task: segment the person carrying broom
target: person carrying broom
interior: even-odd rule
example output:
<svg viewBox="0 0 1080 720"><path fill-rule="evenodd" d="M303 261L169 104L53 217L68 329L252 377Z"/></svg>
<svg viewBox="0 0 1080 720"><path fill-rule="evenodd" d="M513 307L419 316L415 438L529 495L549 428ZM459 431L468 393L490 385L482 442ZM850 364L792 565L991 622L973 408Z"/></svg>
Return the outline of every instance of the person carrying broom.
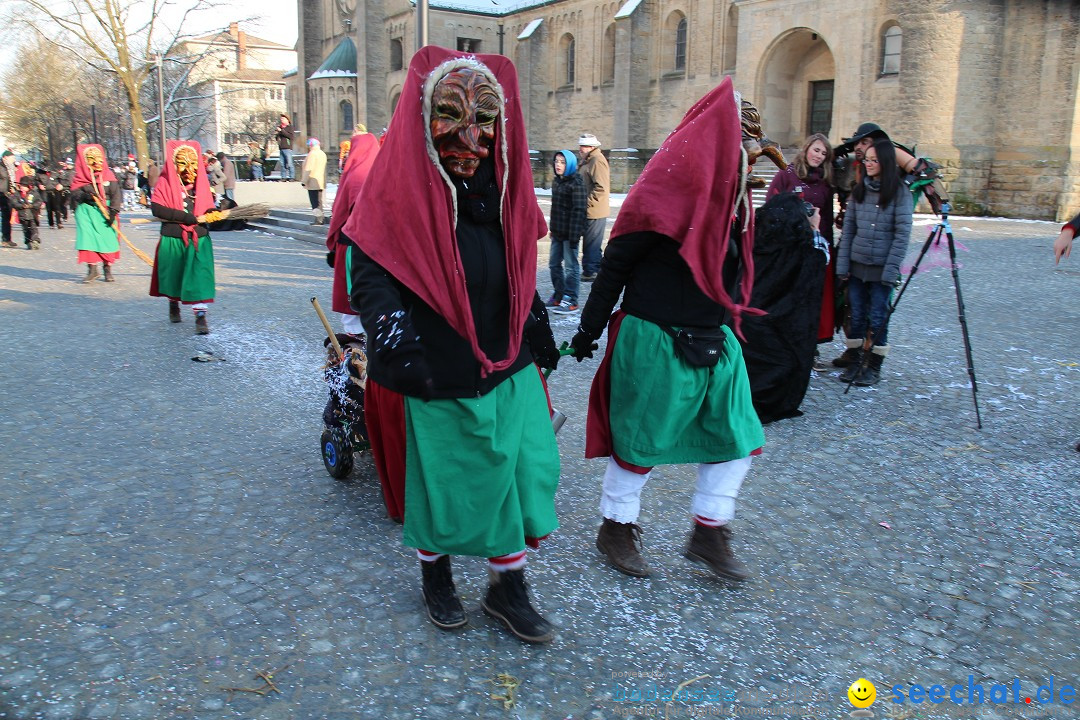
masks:
<svg viewBox="0 0 1080 720"><path fill-rule="evenodd" d="M122 202L121 189L113 172L106 163L104 149L99 144L80 144L77 148L75 175L71 185L71 202L75 210L77 263L87 263L88 271L82 282L91 284L99 275L97 264L101 263L105 282L113 282L112 267L120 258L120 245L116 224Z"/></svg>
<svg viewBox="0 0 1080 720"><path fill-rule="evenodd" d="M214 202L199 144L193 141L168 141L162 174L153 191L151 209L154 216L161 220L161 236L156 250L149 295L169 298L169 320L174 323L181 322L180 303L191 305L194 312L197 334L208 334L207 310L215 295L215 281L213 247L206 225L221 218L221 213L214 210Z"/></svg>

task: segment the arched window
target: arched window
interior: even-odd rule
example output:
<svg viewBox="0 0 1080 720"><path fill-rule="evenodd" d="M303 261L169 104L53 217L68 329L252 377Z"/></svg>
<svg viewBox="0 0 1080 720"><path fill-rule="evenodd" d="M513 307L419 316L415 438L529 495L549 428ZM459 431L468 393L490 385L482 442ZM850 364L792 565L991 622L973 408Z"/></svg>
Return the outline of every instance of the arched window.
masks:
<svg viewBox="0 0 1080 720"><path fill-rule="evenodd" d="M558 75L561 87L572 87L575 83L575 67L576 63L575 54L575 41L573 36L568 33L563 36L560 43L560 58L562 66L561 71Z"/></svg>
<svg viewBox="0 0 1080 720"><path fill-rule="evenodd" d="M680 17L675 25L674 42L674 70L679 71L684 71L686 67L687 31L687 19L684 17Z"/></svg>
<svg viewBox="0 0 1080 720"><path fill-rule="evenodd" d="M340 102L341 114L341 127L343 132L351 133L355 123L354 124L353 106L351 102L347 100Z"/></svg>
<svg viewBox="0 0 1080 720"><path fill-rule="evenodd" d="M403 69L403 43L401 38L395 38L390 40L390 71L397 71Z"/></svg>
<svg viewBox="0 0 1080 720"><path fill-rule="evenodd" d="M737 56L738 19L738 6L732 5L728 9L727 20L724 36L723 57L723 72L727 74L735 73Z"/></svg>
<svg viewBox="0 0 1080 720"><path fill-rule="evenodd" d="M615 23L610 23L605 31L602 59L601 77L603 83L613 83L615 71L615 47L616 27Z"/></svg>
<svg viewBox="0 0 1080 720"><path fill-rule="evenodd" d="M890 25L884 32L882 36L882 52L881 75L897 75L900 71L901 62L902 30L898 25Z"/></svg>

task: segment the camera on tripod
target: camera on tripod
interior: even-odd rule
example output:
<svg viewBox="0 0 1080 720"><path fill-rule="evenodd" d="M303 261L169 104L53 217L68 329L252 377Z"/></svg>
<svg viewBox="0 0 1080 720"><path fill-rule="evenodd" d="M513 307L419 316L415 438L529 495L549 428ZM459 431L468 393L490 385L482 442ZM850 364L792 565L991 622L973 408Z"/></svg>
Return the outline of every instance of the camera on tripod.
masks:
<svg viewBox="0 0 1080 720"><path fill-rule="evenodd" d="M815 209L811 203L805 200L803 196L804 192L803 186L799 185L794 188L793 192L798 196L800 200L803 200L803 204L807 217L812 217Z"/></svg>

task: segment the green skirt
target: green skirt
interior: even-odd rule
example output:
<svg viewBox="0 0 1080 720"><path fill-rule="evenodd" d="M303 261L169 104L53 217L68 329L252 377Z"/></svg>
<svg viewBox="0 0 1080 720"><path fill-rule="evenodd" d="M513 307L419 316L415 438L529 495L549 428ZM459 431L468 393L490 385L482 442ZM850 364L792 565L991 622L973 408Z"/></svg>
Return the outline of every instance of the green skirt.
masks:
<svg viewBox="0 0 1080 720"><path fill-rule="evenodd" d="M119 252L120 248L118 236L116 230L108 225L103 215L96 205L88 203L82 203L77 206L74 212L76 230L75 249L79 251L88 251L106 254Z"/></svg>
<svg viewBox="0 0 1080 720"><path fill-rule="evenodd" d="M525 538L542 538L558 528L554 502L560 471L560 460L543 387L536 367L531 364L498 385L494 390L479 398L423 400L405 397L406 459L404 545L432 552L493 558L525 549Z"/></svg>
<svg viewBox="0 0 1080 720"><path fill-rule="evenodd" d="M618 332L610 368L610 425L615 455L625 461L645 468L665 464L723 462L745 457L765 444L764 432L754 408L740 345L727 327L723 328L726 338L724 356L715 368L692 367L675 354L674 340L655 324L627 314Z"/></svg>
<svg viewBox="0 0 1080 720"><path fill-rule="evenodd" d="M210 236L198 237L197 250L194 239L185 245L182 239L163 235L158 244L152 276L150 294L154 296L162 296L188 303L213 301L215 294L215 281L213 248Z"/></svg>

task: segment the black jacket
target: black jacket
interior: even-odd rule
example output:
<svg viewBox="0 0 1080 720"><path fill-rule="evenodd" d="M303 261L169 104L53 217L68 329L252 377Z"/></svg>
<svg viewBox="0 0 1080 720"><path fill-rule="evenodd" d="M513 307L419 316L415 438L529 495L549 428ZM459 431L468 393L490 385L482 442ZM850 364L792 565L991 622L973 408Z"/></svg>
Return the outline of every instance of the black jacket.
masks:
<svg viewBox="0 0 1080 720"><path fill-rule="evenodd" d="M24 223L34 221L44 204L44 197L40 192L37 187L31 187L27 195L24 198L18 189L8 193L8 202L11 208L15 209L18 213L19 220Z"/></svg>
<svg viewBox="0 0 1080 720"><path fill-rule="evenodd" d="M122 205L122 193L119 184L115 182L110 182L105 187L106 197L102 199L104 203L109 210L112 217L118 214L119 210ZM86 203L95 204L95 199L96 195L92 190L92 185L85 185L72 192L69 200L73 208L77 207L80 204Z"/></svg>
<svg viewBox="0 0 1080 720"><path fill-rule="evenodd" d="M196 217L192 212L194 199L188 196L185 201L185 210L181 211L156 203L151 203L151 211L154 216L166 221L161 224L161 236L180 238L183 231L180 225L196 225L195 232L198 237L204 237L208 235L208 229L203 225L198 225Z"/></svg>
<svg viewBox="0 0 1080 720"><path fill-rule="evenodd" d="M605 251L600 270L582 314L581 329L593 338L600 338L619 297L623 293L622 311L657 324L682 327L718 328L726 318L723 306L709 298L699 289L688 265L679 254L679 245L669 237L655 232L639 232L612 238Z"/></svg>
<svg viewBox="0 0 1080 720"><path fill-rule="evenodd" d="M512 351L516 359L508 368L483 378L468 341L454 330L444 318L364 253L356 248L350 270L352 280L351 305L359 313L368 335L369 375L375 382L396 392L411 394L400 379L400 368L405 358L421 356L431 379L431 396L437 398L476 397L488 393L503 381L535 360L527 339L550 334L546 312L538 294L534 293L533 312L526 322L522 337L514 339ZM493 361L503 360L508 343L509 296L504 239L498 219L498 192L483 209L470 209L468 197L462 200L459 210L457 241L479 345Z"/></svg>

